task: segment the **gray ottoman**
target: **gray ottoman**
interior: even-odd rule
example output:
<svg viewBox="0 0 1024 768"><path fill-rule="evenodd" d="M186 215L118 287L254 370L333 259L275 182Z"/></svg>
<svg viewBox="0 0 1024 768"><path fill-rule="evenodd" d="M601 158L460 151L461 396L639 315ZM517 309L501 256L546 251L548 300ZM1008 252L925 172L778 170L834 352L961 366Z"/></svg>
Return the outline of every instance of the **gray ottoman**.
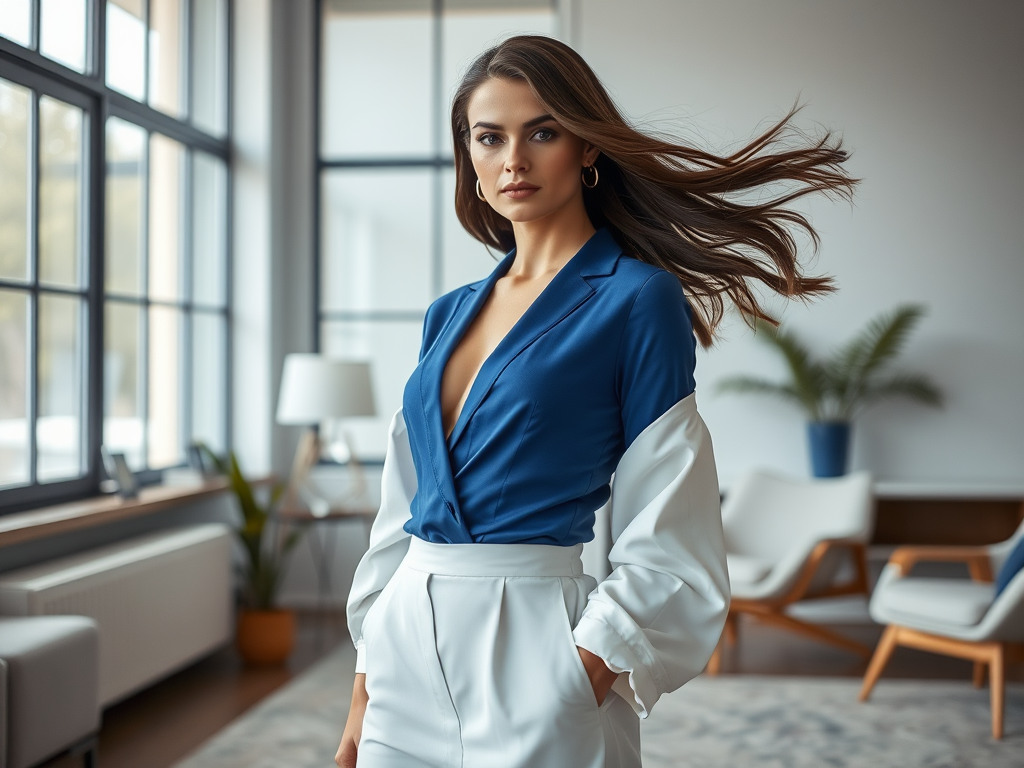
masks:
<svg viewBox="0 0 1024 768"><path fill-rule="evenodd" d="M94 744L100 721L98 698L98 634L96 624L91 618L79 616L34 616L29 617L0 617L0 659L6 664L6 698L0 705L0 713L6 711L5 724L0 724L0 738L6 732L6 744L0 754L0 768L29 768L67 750L84 751L85 766L95 764Z"/></svg>

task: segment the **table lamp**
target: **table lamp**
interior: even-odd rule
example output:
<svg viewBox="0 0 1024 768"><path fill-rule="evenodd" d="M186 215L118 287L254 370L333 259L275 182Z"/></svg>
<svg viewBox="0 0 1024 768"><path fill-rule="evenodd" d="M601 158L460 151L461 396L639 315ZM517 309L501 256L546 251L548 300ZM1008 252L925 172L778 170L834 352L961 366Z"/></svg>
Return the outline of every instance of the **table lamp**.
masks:
<svg viewBox="0 0 1024 768"><path fill-rule="evenodd" d="M283 425L304 425L309 427L299 441L284 501L286 507L294 503L296 493L304 500L314 515L323 516L329 511L330 505L311 491L306 484L308 473L321 456L322 442L314 428L327 420L376 416L369 362L332 359L318 354L292 353L285 357L276 421ZM360 495L366 486L359 463L343 429L339 437L344 442L354 487L352 495Z"/></svg>

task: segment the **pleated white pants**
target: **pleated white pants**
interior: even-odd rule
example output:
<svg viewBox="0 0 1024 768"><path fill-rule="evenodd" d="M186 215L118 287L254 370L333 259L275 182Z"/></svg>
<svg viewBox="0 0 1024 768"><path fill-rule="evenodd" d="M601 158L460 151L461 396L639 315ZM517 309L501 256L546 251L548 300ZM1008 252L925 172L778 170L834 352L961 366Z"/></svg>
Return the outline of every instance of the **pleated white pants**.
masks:
<svg viewBox="0 0 1024 768"><path fill-rule="evenodd" d="M639 765L639 720L627 702L612 692L598 705L571 633L596 582L582 572L581 547L495 544L432 544L413 537L403 562L370 609L363 624L366 658L366 685L369 701L358 751L358 768L634 768Z"/></svg>

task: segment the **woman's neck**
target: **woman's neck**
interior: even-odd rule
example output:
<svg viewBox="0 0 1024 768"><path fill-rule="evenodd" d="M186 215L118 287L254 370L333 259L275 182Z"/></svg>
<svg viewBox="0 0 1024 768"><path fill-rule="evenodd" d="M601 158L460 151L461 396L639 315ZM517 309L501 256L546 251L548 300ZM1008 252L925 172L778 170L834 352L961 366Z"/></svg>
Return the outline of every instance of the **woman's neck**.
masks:
<svg viewBox="0 0 1024 768"><path fill-rule="evenodd" d="M580 210L562 215L553 214L542 219L528 222L512 222L516 243L516 257L507 275L516 280L531 280L556 272L564 266L594 234L595 230L581 204Z"/></svg>

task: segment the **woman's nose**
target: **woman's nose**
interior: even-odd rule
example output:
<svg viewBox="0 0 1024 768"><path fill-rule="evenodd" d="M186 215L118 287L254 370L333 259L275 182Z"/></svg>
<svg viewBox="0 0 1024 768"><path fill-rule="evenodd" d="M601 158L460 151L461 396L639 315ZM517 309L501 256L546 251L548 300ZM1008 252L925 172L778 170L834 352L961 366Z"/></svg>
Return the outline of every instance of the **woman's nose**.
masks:
<svg viewBox="0 0 1024 768"><path fill-rule="evenodd" d="M513 140L507 144L508 150L505 160L505 171L514 173L527 170L529 166L526 149L519 141Z"/></svg>

